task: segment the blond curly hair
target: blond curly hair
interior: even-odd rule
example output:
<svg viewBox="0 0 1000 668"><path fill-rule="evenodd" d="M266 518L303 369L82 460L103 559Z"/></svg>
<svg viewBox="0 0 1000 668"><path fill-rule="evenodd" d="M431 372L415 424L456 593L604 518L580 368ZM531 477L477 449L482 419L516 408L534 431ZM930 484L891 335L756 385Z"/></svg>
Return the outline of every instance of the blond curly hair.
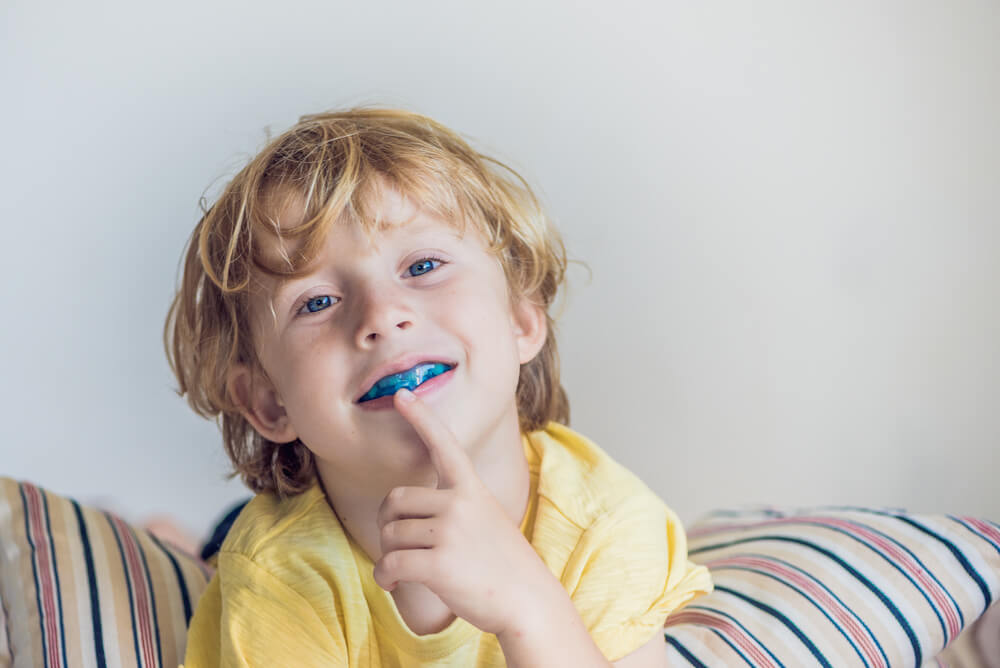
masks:
<svg viewBox="0 0 1000 668"><path fill-rule="evenodd" d="M226 382L232 365L241 363L263 373L254 345L249 314L250 296L262 275L284 281L303 274L321 247L332 223L342 217L360 226L371 239L378 231L380 222L369 214L383 182L461 228L470 223L480 231L504 269L512 303L524 297L545 308L548 336L538 356L521 367L516 393L520 430L525 433L543 428L549 420L569 425L569 402L560 380L554 317L548 312L565 277L567 262L564 244L526 181L509 167L474 150L460 135L426 116L399 109L360 107L303 116L295 125L271 141L227 184L219 198L204 211L187 244L181 281L165 322L164 343L168 360L179 384L178 392L200 416L217 419L233 469L254 492L272 491L284 497L304 491L315 479L313 455L300 440L277 444L260 435L244 417ZM296 225L276 221L294 197L303 213Z"/></svg>

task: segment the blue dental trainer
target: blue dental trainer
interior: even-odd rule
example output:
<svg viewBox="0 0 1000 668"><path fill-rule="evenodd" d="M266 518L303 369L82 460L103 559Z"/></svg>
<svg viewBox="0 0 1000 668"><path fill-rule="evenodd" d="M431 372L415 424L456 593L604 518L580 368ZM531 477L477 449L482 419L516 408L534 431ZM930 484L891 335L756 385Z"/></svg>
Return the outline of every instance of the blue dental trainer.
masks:
<svg viewBox="0 0 1000 668"><path fill-rule="evenodd" d="M371 389L360 399L359 403L369 401L380 397L394 394L400 389L404 387L412 391L424 382L451 369L450 365L439 363L421 363L406 371L384 377L375 383Z"/></svg>

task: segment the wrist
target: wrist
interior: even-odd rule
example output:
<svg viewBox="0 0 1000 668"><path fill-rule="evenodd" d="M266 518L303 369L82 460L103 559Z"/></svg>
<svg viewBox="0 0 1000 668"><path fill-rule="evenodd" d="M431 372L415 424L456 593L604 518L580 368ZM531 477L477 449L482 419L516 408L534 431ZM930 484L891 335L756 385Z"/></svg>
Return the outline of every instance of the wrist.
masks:
<svg viewBox="0 0 1000 668"><path fill-rule="evenodd" d="M541 666L607 667L611 665L595 644L568 594L558 581L553 578L556 587L535 592L534 600L522 607L522 614L501 633L496 635L509 668L533 668Z"/></svg>
<svg viewBox="0 0 1000 668"><path fill-rule="evenodd" d="M518 592L510 615L503 631L496 634L498 640L520 638L526 637L539 632L544 636L546 627L554 620L563 618L571 612L577 615L573 602L561 583L539 558L537 565L539 566L535 576L522 578L517 588Z"/></svg>
<svg viewBox="0 0 1000 668"><path fill-rule="evenodd" d="M565 618L571 608L576 615L575 608L566 591L560 586L554 587L546 586L533 588L528 593L527 598L523 599L516 607L517 612L514 617L497 637L500 641L526 638L536 634L545 635L547 626L554 620Z"/></svg>

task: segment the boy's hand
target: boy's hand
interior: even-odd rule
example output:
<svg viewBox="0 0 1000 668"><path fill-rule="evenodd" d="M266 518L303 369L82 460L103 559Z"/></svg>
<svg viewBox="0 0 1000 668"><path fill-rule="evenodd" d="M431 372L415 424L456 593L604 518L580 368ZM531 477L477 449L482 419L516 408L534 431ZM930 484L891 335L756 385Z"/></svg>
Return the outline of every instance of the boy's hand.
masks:
<svg viewBox="0 0 1000 668"><path fill-rule="evenodd" d="M395 393L394 407L415 429L426 445L438 475L437 489L422 487L396 487L387 494L378 513L382 556L374 566L374 579L383 588L391 592L398 582L419 582L431 590L457 615L483 631L499 635L514 624L529 610L535 609L558 582L494 496L479 479L472 462L451 431L417 396L405 390Z"/></svg>

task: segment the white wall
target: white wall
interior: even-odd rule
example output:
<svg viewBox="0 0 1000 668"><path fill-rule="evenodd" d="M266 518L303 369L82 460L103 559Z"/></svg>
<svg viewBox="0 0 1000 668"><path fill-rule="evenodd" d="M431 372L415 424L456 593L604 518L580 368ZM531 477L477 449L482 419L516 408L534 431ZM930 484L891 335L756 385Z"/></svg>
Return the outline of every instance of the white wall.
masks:
<svg viewBox="0 0 1000 668"><path fill-rule="evenodd" d="M166 510L200 533L244 490L221 479L226 467L216 426L197 418L175 394L160 337L184 242L197 219L199 195L212 194L265 140L304 113L363 101L404 106L436 117L519 169L538 190L565 235L571 256L589 263L594 278L575 266L560 341L576 427L641 476L688 522L712 508L745 503L886 505L1000 517L995 451L1000 437L1000 5L990 0L658 3L283 2L8 2L0 10L3 263L0 285L1 471L89 501L105 500L134 518Z"/></svg>

